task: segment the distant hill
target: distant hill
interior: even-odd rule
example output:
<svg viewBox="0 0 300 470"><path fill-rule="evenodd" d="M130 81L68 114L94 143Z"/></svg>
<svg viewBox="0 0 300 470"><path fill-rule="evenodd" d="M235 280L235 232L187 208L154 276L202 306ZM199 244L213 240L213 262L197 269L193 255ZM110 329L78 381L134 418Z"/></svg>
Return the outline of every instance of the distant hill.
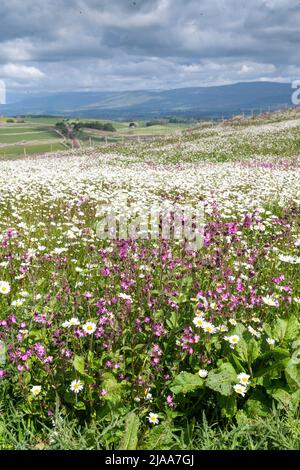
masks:
<svg viewBox="0 0 300 470"><path fill-rule="evenodd" d="M227 116L244 112L248 113L252 110L260 110L276 109L291 104L291 96L292 92L290 84L269 82L248 82L222 86L206 87L197 87L183 88L164 91L139 91L117 92L63 92L45 96L27 98L21 101L0 107L0 115L54 115L102 118L128 118L132 119L170 116L191 117L199 118L204 117L214 117Z"/></svg>

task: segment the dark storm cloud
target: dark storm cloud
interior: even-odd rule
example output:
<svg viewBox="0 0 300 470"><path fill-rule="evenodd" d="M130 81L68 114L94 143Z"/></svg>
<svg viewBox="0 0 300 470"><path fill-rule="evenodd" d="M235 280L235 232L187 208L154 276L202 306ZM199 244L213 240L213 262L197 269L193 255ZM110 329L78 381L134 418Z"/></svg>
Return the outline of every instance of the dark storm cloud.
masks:
<svg viewBox="0 0 300 470"><path fill-rule="evenodd" d="M67 88L82 89L131 89L191 86L249 80L288 80L300 77L299 33L300 13L300 2L291 0L174 0L1 0L0 9L1 26L0 31L0 77L6 79L11 88L18 88L58 90Z"/></svg>

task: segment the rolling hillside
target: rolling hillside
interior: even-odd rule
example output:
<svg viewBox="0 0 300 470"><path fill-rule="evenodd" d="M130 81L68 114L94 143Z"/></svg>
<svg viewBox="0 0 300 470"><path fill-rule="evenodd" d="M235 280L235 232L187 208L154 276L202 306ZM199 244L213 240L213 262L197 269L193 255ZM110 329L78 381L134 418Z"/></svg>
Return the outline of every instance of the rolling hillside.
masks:
<svg viewBox="0 0 300 470"><path fill-rule="evenodd" d="M66 92L43 96L32 97L1 107L1 115L54 115L113 118L144 118L158 116L180 116L201 118L206 117L218 117L222 115L226 117L232 114L237 114L242 112L249 113L253 111L275 109L291 104L291 89L290 84L284 83L262 82L250 82L223 86L183 88L163 91L96 92Z"/></svg>

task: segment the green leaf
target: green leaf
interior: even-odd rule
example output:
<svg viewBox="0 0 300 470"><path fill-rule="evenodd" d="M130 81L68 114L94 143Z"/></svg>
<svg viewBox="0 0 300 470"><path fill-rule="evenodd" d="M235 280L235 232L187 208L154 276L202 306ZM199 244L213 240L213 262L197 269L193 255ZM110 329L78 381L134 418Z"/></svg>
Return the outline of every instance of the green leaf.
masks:
<svg viewBox="0 0 300 470"><path fill-rule="evenodd" d="M74 408L77 410L86 410L86 406L84 402L80 401L78 401L74 403Z"/></svg>
<svg viewBox="0 0 300 470"><path fill-rule="evenodd" d="M41 340L43 337L43 331L41 330L37 330L37 329L35 330L31 330L28 335L29 337L34 339L35 340Z"/></svg>
<svg viewBox="0 0 300 470"><path fill-rule="evenodd" d="M70 392L70 390L67 390L64 394L64 398L65 402L73 404L75 403L76 398L74 393Z"/></svg>
<svg viewBox="0 0 300 470"><path fill-rule="evenodd" d="M244 372L244 368L241 363L237 356L233 353L231 355L231 361L234 365L235 369L237 372L238 373Z"/></svg>
<svg viewBox="0 0 300 470"><path fill-rule="evenodd" d="M260 352L259 341L250 334L244 325L238 325L234 330L234 334L238 335L240 339L236 346L236 352L240 359L240 360L250 366L257 357L259 356Z"/></svg>
<svg viewBox="0 0 300 470"><path fill-rule="evenodd" d="M73 365L76 371L83 375L86 375L85 368L85 361L83 357L81 356L75 355L74 359L73 360Z"/></svg>
<svg viewBox="0 0 300 470"><path fill-rule="evenodd" d="M300 325L299 321L295 315L291 315L288 319L277 319L273 325L267 324L264 325L264 329L268 335L268 336L273 338L279 342L286 341L290 341L298 339L300 334Z"/></svg>
<svg viewBox="0 0 300 470"><path fill-rule="evenodd" d="M236 351L239 357L244 363L248 364L248 350L247 343L243 337L241 336L239 336L240 339L236 346Z"/></svg>
<svg viewBox="0 0 300 470"><path fill-rule="evenodd" d="M176 442L170 426L167 423L157 425L150 430L146 435L142 447L144 449L153 451L154 450L170 450L174 446Z"/></svg>
<svg viewBox="0 0 300 470"><path fill-rule="evenodd" d="M233 391L232 385L237 382L237 375L235 370L231 364L227 362L222 364L219 368L209 372L208 377L206 381L206 386L211 389L218 392L222 395L227 396L231 395Z"/></svg>
<svg viewBox="0 0 300 470"><path fill-rule="evenodd" d="M121 401L123 392L124 385L128 385L127 382L121 381L123 382L118 382L115 378L111 373L106 372L103 375L104 380L101 387L107 391L107 395L104 396L104 399L111 402L116 403Z"/></svg>
<svg viewBox="0 0 300 470"><path fill-rule="evenodd" d="M260 350L258 341L254 338L252 338L248 341L247 345L248 357L248 363L251 364L258 358L260 354Z"/></svg>
<svg viewBox="0 0 300 470"><path fill-rule="evenodd" d="M297 390L297 391L291 394L292 402L294 406L298 407L300 402L300 390Z"/></svg>
<svg viewBox="0 0 300 470"><path fill-rule="evenodd" d="M170 317L170 319L167 319L166 322L167 325L171 330L176 328L178 325L177 317L177 313L174 311L173 311Z"/></svg>
<svg viewBox="0 0 300 470"><path fill-rule="evenodd" d="M238 410L235 416L236 421L239 426L247 425L249 421L249 419L246 413L242 410Z"/></svg>
<svg viewBox="0 0 300 470"><path fill-rule="evenodd" d="M288 323L287 321L282 319L278 319L272 329L273 333L271 337L280 342L283 340L286 334L288 327Z"/></svg>
<svg viewBox="0 0 300 470"><path fill-rule="evenodd" d="M291 359L288 363L285 369L285 374L287 382L292 390L296 391L300 389L300 364L296 363L295 363L294 359Z"/></svg>
<svg viewBox="0 0 300 470"><path fill-rule="evenodd" d="M264 391L259 389L255 389L249 397L245 404L243 409L246 414L249 418L254 418L252 417L259 416L264 417L269 415L272 405L272 401Z"/></svg>
<svg viewBox="0 0 300 470"><path fill-rule="evenodd" d="M292 397L285 389L281 388L274 388L272 391L271 395L276 401L280 403L286 408L290 407L292 404Z"/></svg>
<svg viewBox="0 0 300 470"><path fill-rule="evenodd" d="M22 376L24 384L30 384L31 380L31 373L28 371L24 371L22 374Z"/></svg>
<svg viewBox="0 0 300 470"><path fill-rule="evenodd" d="M300 335L300 324L298 320L295 315L291 315L288 320L288 323L285 335L285 340L290 341L296 340L299 339Z"/></svg>
<svg viewBox="0 0 300 470"><path fill-rule="evenodd" d="M172 383L170 388L173 393L176 394L182 393L185 394L189 392L193 391L199 388L203 387L204 383L203 379L200 378L199 374L193 374L186 372L182 372L176 376Z"/></svg>
<svg viewBox="0 0 300 470"><path fill-rule="evenodd" d="M136 450L138 441L138 433L140 422L138 416L133 412L128 414L125 421L125 428L124 435L120 443L119 450Z"/></svg>
<svg viewBox="0 0 300 470"><path fill-rule="evenodd" d="M6 361L7 346L6 345L4 342L5 341L0 341L0 366L3 367L5 365Z"/></svg>
<svg viewBox="0 0 300 470"><path fill-rule="evenodd" d="M227 396L226 396L219 394L217 396L217 402L220 408L222 417L230 419L234 417L237 411L237 398L235 395Z"/></svg>
<svg viewBox="0 0 300 470"><path fill-rule="evenodd" d="M290 354L288 350L277 347L261 355L254 363L252 368L254 372L254 377L262 377L266 375L270 375L274 372L279 370L283 370L290 358Z"/></svg>

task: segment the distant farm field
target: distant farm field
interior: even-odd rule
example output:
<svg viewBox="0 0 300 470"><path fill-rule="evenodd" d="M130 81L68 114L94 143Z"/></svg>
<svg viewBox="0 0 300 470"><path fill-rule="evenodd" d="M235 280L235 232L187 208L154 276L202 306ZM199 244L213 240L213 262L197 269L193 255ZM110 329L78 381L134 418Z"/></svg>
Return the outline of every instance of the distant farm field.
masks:
<svg viewBox="0 0 300 470"><path fill-rule="evenodd" d="M56 127L57 122L68 122L70 126L74 125L80 119L65 119L62 117L38 117L31 116L22 118L22 123L16 121L12 123L2 119L0 122L0 158L10 157L9 158L17 157L23 154L28 155L68 149L73 147L73 143L71 139L61 134ZM149 140L169 135L175 135L187 129L190 124L186 123L159 123L150 126L144 121L139 121L135 122L133 128L130 122L96 120L100 123L105 123L110 122L115 130L114 132L100 131L96 129L84 128L80 131L77 141L82 148L93 147L106 143L114 144L119 143L125 144L136 140ZM83 119L88 123L94 121L93 119Z"/></svg>
<svg viewBox="0 0 300 470"><path fill-rule="evenodd" d="M0 144L8 144L22 142L28 142L37 141L50 140L57 139L57 135L53 132L42 132L44 131L29 132L27 131L22 133L18 132L11 133L1 133L0 136Z"/></svg>
<svg viewBox="0 0 300 470"><path fill-rule="evenodd" d="M44 123L39 120L36 122L30 119L23 124L2 122L0 124L0 158L10 157L8 158L18 157L23 154L28 155L46 153L53 151L65 150L68 146L63 136L59 135L52 124Z"/></svg>

